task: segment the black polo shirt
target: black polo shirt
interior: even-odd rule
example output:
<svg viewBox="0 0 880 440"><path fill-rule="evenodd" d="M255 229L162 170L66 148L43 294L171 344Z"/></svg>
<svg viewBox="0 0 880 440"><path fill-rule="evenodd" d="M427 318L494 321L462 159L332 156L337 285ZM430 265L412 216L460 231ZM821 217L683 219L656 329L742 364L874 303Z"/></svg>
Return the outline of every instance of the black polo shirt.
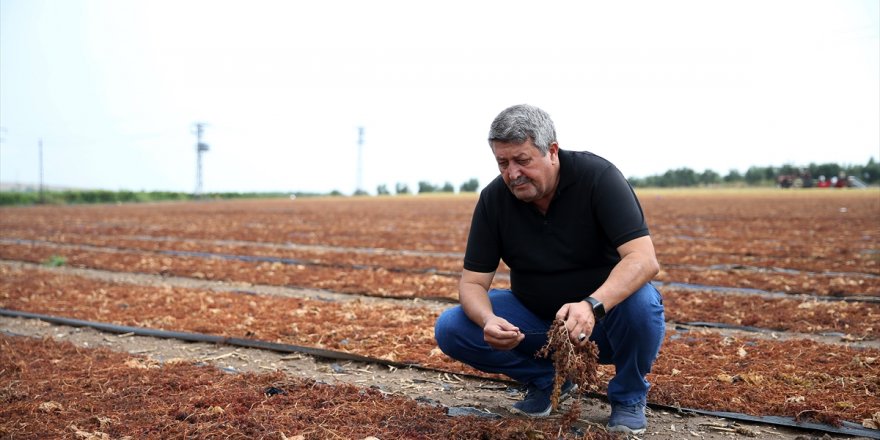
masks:
<svg viewBox="0 0 880 440"><path fill-rule="evenodd" d="M482 191L473 215L463 267L467 270L484 273L496 271L501 259L511 268L511 290L528 308L543 318L552 319L563 304L581 300L592 293L605 281L620 258L616 248L629 241L649 234L645 217L632 187L612 163L592 153L569 151L559 149L560 175L558 187L545 216L530 203L522 202L513 195L499 175Z"/></svg>

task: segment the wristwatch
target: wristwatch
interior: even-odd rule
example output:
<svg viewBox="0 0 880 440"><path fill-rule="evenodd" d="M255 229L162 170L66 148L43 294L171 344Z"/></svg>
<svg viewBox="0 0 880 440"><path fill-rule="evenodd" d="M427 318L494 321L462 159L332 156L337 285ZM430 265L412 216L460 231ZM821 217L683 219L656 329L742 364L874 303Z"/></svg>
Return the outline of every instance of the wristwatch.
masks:
<svg viewBox="0 0 880 440"><path fill-rule="evenodd" d="M591 304L595 319L597 322L603 319L605 315L605 310L604 306L601 302L594 298L589 296L582 300Z"/></svg>

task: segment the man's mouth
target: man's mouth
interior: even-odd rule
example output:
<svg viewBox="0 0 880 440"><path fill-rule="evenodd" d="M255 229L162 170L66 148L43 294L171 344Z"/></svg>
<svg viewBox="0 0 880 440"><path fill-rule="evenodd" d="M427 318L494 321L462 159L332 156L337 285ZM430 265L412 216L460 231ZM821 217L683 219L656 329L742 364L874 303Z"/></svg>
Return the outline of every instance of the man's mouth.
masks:
<svg viewBox="0 0 880 440"><path fill-rule="evenodd" d="M530 183L530 179L526 177L521 177L509 182L509 187L514 187L522 185L528 183Z"/></svg>

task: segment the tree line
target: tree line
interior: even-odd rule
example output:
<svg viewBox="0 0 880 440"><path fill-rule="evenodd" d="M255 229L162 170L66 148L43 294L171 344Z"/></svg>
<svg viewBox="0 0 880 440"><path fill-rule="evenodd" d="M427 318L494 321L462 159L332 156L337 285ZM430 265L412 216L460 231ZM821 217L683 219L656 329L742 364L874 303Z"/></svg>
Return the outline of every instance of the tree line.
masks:
<svg viewBox="0 0 880 440"><path fill-rule="evenodd" d="M731 186L776 186L782 178L791 178L817 182L821 179L837 179L843 176L847 177L851 176L856 178L868 185L875 185L880 184L880 165L871 157L866 165L856 165L844 166L833 163L818 164L812 163L806 166L784 165L780 167L767 166L763 167L756 166L750 167L744 174L736 170L731 170L723 176L712 170L707 170L699 172L689 168L681 168L667 171L662 174L649 176L644 178L636 177L628 179L634 187L685 187L730 185Z"/></svg>
<svg viewBox="0 0 880 440"><path fill-rule="evenodd" d="M800 167L792 165L758 167L752 166L744 173L732 169L724 176L710 169L700 172L687 168L669 170L662 174L645 177L632 177L628 179L633 186L638 188L661 187L736 186L780 186L781 178L799 179L803 186L822 186L804 183L819 180L852 176L867 185L880 185L880 165L872 157L867 164L844 166L833 163L817 164L813 163ZM0 205L122 203L164 201L178 201L212 199L261 198L329 196L345 196L342 192L335 190L329 193L281 192L222 192L197 195L192 193L161 191L132 191L86 190L38 191L35 187L24 191L0 191ZM406 183L396 183L393 194L401 195L456 192L456 187L450 182L435 184L428 181L420 181L417 188L411 189ZM479 181L473 178L457 186L458 193L473 193L479 189ZM376 195L383 196L393 195L386 183L376 187ZM370 195L365 191L359 190L352 195L359 196Z"/></svg>
<svg viewBox="0 0 880 440"><path fill-rule="evenodd" d="M452 183L447 181L442 185L437 185L427 181L419 181L417 194L430 193L455 193L456 189ZM462 193L471 192L476 192L479 187L478 179L472 178L458 186L458 191ZM408 185L404 183L397 183L395 186L395 194L399 194L403 195L412 193ZM391 193L385 184L377 186L376 195L390 195ZM356 195L367 195L363 192L357 192Z"/></svg>
<svg viewBox="0 0 880 440"><path fill-rule="evenodd" d="M65 190L39 191L35 189L31 189L23 191L0 191L0 205L64 204L120 203L154 202L161 201L180 201L210 199L234 199L257 198L288 197L291 193L270 192L266 193L250 192L237 193L229 192L207 193L200 195L190 193L166 191L136 191L122 190L118 191L100 190Z"/></svg>
<svg viewBox="0 0 880 440"><path fill-rule="evenodd" d="M164 191L136 191L122 190L118 191L100 190L53 190L41 191L34 187L29 187L24 190L12 191L0 191L0 205L69 204L116 203L129 203L167 201L182 201L268 198L292 198L326 196L345 196L341 191L334 190L329 193L289 192L216 192L197 195L192 193ZM425 180L418 183L417 193L455 193L455 186L447 181L442 185L435 185ZM458 186L458 192L476 192L480 185L477 179L472 178ZM406 184L398 183L395 188L395 194L403 195L414 194ZM391 195L386 185L379 185L376 195ZM365 196L370 194L358 189L353 195L358 196Z"/></svg>

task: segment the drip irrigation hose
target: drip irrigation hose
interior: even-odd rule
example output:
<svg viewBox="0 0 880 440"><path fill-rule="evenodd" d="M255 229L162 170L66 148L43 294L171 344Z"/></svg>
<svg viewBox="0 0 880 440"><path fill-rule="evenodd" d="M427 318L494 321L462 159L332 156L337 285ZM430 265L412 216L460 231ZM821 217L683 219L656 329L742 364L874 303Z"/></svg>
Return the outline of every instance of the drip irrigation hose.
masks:
<svg viewBox="0 0 880 440"><path fill-rule="evenodd" d="M284 344L252 339L230 337L200 333L174 331L121 325L19 311L0 308L0 315L5 316L31 319L35 319L55 324L76 327L86 327L105 332L119 334L131 334L166 339L219 344L279 352L284 353L298 353L320 358L336 360L349 361L384 365L397 368L409 368L450 374L486 380L485 377L424 366L416 363L400 362L343 352L289 344Z"/></svg>
<svg viewBox="0 0 880 440"><path fill-rule="evenodd" d="M687 322L680 322L668 321L667 323L675 326L676 330L681 330L688 331L690 327L699 327L717 329L737 330L751 333L776 334L797 333L786 330L777 330L760 327L738 325L714 322L705 322L701 321ZM825 337L845 338L846 334L839 332L818 332L810 335Z"/></svg>
<svg viewBox="0 0 880 440"><path fill-rule="evenodd" d="M842 421L841 427L837 427L825 424L805 421L798 421L794 418L778 416L753 416L748 414L687 408L681 408L656 404L650 404L651 408L662 409L675 412L691 413L728 419L746 422L800 429L819 431L831 433L865 437L873 439L880 439L880 430L866 428L856 423L847 421Z"/></svg>
<svg viewBox="0 0 880 440"><path fill-rule="evenodd" d="M10 242L14 244L25 245L50 245L75 248L89 248L93 250L100 251L148 253L161 255L190 257L212 259L231 260L247 262L270 263L278 263L286 265L298 265L341 269L364 270L376 270L380 269L395 273L428 274L447 277L460 277L460 272L443 271L436 268L425 268L415 269L411 268L389 267L379 265L336 263L325 263L308 260L279 257L231 254L197 251L159 250L150 250L113 246L98 246L78 244L60 243L42 240L12 239L0 239L0 243Z"/></svg>
<svg viewBox="0 0 880 440"><path fill-rule="evenodd" d="M183 243L187 242L205 244L213 246L227 246L256 247L270 249L301 250L316 250L337 253L376 254L387 254L409 256L420 256L461 259L465 255L460 252L449 252L418 250L396 249L369 247L361 247L289 243L281 243L250 241L229 239L201 239L189 237L171 237L165 236L161 237L138 235L132 236L119 236L120 239L153 242L160 242Z"/></svg>
<svg viewBox="0 0 880 440"><path fill-rule="evenodd" d="M10 317L34 319L55 324L77 327L86 327L110 333L127 334L193 342L205 342L288 353L300 353L320 358L351 361L382 365L400 368L410 368L484 380L506 381L449 371L413 363L399 362L342 352L295 345L198 333L173 331L120 325L26 312L0 308L0 315ZM648 403L649 407L677 413L696 414L769 425L864 437L880 440L880 430L869 429L852 422L845 421L838 427L820 423L798 421L794 418L778 416L755 416L739 413L715 411ZM483 411L452 407L447 409L448 414L474 415ZM583 396L607 400L607 396L596 393L585 393ZM485 416L494 417L491 413L484 413Z"/></svg>
<svg viewBox="0 0 880 440"><path fill-rule="evenodd" d="M873 296L862 295L840 296L833 296L813 294L797 294L781 292L776 292L758 289L707 285L678 282L651 281L657 288L667 287L678 288L688 290L704 290L712 292L737 294L744 295L756 295L784 299L797 299L801 298L811 300L829 302L880 303L880 293Z"/></svg>
<svg viewBox="0 0 880 440"><path fill-rule="evenodd" d="M747 272L776 273L818 275L825 276L853 277L857 276L871 279L880 277L880 275L871 273L857 272L823 271L822 272L767 266L755 266L732 263L730 264L715 264L707 266L700 266L688 264L664 264L664 267L686 269L731 271L736 270Z"/></svg>

